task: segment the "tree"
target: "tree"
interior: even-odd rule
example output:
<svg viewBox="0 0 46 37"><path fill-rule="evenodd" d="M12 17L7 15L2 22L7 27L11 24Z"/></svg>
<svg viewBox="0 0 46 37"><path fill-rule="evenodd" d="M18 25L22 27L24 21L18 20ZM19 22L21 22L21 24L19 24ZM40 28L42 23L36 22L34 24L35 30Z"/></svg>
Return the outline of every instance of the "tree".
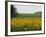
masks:
<svg viewBox="0 0 46 37"><path fill-rule="evenodd" d="M18 14L16 8L15 9L13 5L11 5L11 18L16 17Z"/></svg>

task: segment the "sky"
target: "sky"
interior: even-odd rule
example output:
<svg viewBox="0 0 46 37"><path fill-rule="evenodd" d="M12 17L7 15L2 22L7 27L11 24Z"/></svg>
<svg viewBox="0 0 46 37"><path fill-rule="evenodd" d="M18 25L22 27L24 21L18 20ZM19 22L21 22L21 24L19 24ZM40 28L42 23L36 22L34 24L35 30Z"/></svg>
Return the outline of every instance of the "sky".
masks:
<svg viewBox="0 0 46 37"><path fill-rule="evenodd" d="M14 8L16 8L18 13L21 14L32 14L39 11L42 11L42 7L41 6L33 5L26 5L28 6L24 5L14 5Z"/></svg>

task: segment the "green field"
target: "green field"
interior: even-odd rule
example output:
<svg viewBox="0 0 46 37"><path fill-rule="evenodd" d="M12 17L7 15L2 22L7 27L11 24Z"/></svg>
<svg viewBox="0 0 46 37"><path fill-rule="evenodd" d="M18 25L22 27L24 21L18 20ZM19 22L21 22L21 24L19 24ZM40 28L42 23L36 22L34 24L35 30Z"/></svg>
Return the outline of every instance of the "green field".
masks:
<svg viewBox="0 0 46 37"><path fill-rule="evenodd" d="M41 28L42 24L42 22L41 17L32 17L28 18L30 17L26 18L28 17L24 18L19 17L21 18L16 17L18 18L12 18L11 21L11 32L24 31L37 31L41 30L42 26Z"/></svg>

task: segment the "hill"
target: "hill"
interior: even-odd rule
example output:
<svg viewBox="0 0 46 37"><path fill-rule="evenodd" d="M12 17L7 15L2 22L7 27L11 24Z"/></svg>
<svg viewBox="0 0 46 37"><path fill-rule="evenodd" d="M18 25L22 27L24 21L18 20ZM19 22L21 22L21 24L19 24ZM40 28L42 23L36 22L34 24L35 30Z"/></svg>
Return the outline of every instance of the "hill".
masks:
<svg viewBox="0 0 46 37"><path fill-rule="evenodd" d="M41 17L42 16L42 12L36 12L33 14L18 14L13 17L18 17L16 18L21 17L26 17L24 18L31 17Z"/></svg>

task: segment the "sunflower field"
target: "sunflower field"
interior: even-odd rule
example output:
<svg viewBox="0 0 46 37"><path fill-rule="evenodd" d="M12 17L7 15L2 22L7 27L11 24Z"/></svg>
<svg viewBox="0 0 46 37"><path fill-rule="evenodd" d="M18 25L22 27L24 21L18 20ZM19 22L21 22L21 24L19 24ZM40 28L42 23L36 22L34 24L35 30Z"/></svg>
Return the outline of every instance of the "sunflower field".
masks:
<svg viewBox="0 0 46 37"><path fill-rule="evenodd" d="M42 26L42 19L37 17L33 18L12 18L11 21L11 32L20 31L36 31L41 30Z"/></svg>

